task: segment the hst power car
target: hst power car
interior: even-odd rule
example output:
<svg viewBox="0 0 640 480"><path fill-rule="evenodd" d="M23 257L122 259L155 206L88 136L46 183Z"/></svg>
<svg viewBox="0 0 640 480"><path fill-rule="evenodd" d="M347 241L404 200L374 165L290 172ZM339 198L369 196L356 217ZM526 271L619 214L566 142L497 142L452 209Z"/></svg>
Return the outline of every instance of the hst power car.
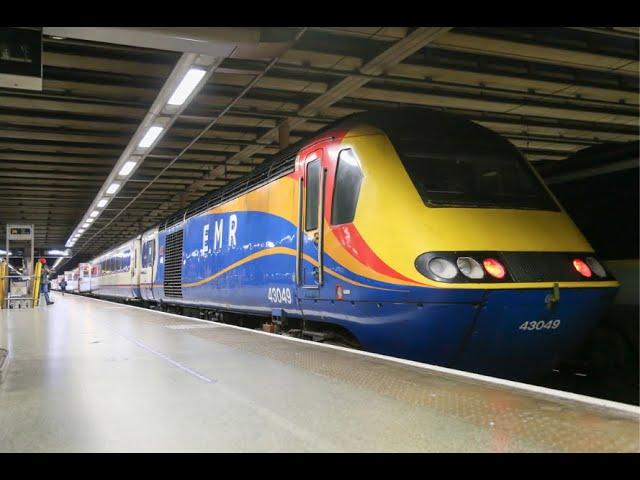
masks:
<svg viewBox="0 0 640 480"><path fill-rule="evenodd" d="M596 258L592 248L519 151L502 137L466 119L448 113L399 109L393 112L355 114L333 124L268 161L249 176L206 196L156 227L92 260L98 278L92 281L92 294L218 312L275 318L283 330L324 332L370 351L508 378L527 378L546 371L578 345L610 303L619 284Z"/></svg>

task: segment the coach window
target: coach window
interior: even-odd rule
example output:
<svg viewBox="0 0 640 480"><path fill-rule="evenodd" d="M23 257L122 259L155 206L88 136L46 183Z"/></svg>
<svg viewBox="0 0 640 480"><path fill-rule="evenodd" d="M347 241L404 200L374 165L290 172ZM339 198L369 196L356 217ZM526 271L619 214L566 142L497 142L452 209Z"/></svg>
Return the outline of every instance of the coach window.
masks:
<svg viewBox="0 0 640 480"><path fill-rule="evenodd" d="M318 216L320 172L320 163L319 159L315 159L307 164L306 185L306 209L305 231L317 230L318 226Z"/></svg>
<svg viewBox="0 0 640 480"><path fill-rule="evenodd" d="M145 268L151 266L153 263L153 256L154 240L150 240L145 242L142 250L142 267Z"/></svg>
<svg viewBox="0 0 640 480"><path fill-rule="evenodd" d="M334 187L332 213L332 225L337 225L352 222L354 218L363 175L356 156L352 149L346 149L339 152Z"/></svg>
<svg viewBox="0 0 640 480"><path fill-rule="evenodd" d="M145 269L148 265L148 256L149 258L148 251L148 243L150 242L144 242L143 245L141 255L141 267Z"/></svg>

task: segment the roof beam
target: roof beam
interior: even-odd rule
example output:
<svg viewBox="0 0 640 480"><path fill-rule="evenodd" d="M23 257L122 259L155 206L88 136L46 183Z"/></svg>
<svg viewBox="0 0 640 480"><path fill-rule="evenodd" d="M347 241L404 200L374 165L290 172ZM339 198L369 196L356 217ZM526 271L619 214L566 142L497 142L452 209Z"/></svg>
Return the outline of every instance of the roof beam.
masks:
<svg viewBox="0 0 640 480"><path fill-rule="evenodd" d="M43 35L64 37L98 42L185 53L193 53L216 57L231 55L235 49L235 54L244 58L263 58L281 55L288 46L287 41L263 41L264 35L261 29L249 28L187 27L43 27Z"/></svg>
<svg viewBox="0 0 640 480"><path fill-rule="evenodd" d="M434 41L449 31L453 27L422 27L415 30L401 40L398 41L368 62L359 71L367 76L374 75L382 75L388 68L401 62L406 58ZM298 115L305 117L308 116L313 117L323 110L344 98L370 81L370 77L347 76L325 93L319 96L298 111ZM257 143L263 143L267 145L254 145L247 147L229 159L228 163L236 163L246 159L266 147L278 134L278 126L269 131L259 139ZM289 118L289 124L291 129L295 128L306 121L303 117ZM212 175L219 173L211 171Z"/></svg>
<svg viewBox="0 0 640 480"><path fill-rule="evenodd" d="M545 183L550 184L559 184L591 177L625 170L636 169L640 167L639 161L636 157L635 159L624 160L611 163L611 164L602 166L584 169L571 173L552 176L544 179Z"/></svg>

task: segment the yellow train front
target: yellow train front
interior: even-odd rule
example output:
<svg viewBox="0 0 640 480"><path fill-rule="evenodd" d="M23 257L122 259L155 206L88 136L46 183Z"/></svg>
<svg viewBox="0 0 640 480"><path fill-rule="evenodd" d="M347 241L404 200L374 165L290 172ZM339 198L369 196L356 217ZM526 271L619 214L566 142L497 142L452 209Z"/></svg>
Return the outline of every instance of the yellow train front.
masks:
<svg viewBox="0 0 640 480"><path fill-rule="evenodd" d="M578 346L613 299L618 284L597 260L591 247L525 159L507 140L468 120L444 113L401 109L395 112L356 114L328 129L299 151L295 170L285 181L296 180L300 183L299 234L297 277L298 306L304 319L342 326L367 350L471 371L510 378L530 378L547 370Z"/></svg>

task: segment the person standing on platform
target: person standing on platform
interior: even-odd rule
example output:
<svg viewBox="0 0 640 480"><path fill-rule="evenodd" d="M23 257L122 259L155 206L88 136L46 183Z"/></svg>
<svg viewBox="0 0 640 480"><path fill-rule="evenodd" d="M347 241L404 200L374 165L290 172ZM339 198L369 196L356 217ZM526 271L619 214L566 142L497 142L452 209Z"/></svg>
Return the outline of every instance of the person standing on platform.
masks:
<svg viewBox="0 0 640 480"><path fill-rule="evenodd" d="M64 279L64 275L59 283L59 286L62 293L62 295L63 297L66 290L67 283L65 277Z"/></svg>
<svg viewBox="0 0 640 480"><path fill-rule="evenodd" d="M49 279L50 269L46 265L46 259L41 257L40 261L42 264L42 269L40 281L40 287L41 293L44 295L47 306L55 303L49 299Z"/></svg>

